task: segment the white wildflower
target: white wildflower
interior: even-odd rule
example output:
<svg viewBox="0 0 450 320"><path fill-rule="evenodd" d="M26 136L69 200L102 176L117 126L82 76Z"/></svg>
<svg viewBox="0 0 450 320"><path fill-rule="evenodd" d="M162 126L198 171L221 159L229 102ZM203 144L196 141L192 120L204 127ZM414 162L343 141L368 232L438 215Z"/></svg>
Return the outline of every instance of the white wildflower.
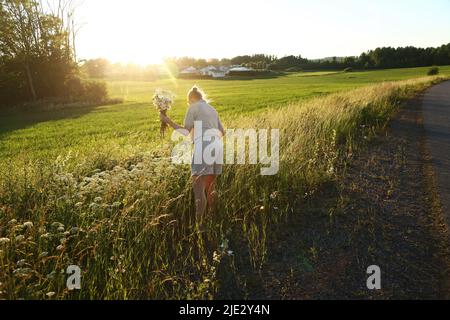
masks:
<svg viewBox="0 0 450 320"><path fill-rule="evenodd" d="M62 223L58 222L53 222L51 226L55 228L61 227L65 227L64 226Z"/></svg>
<svg viewBox="0 0 450 320"><path fill-rule="evenodd" d="M274 200L278 197L278 191L274 191L276 192L273 192L270 196L271 199Z"/></svg>
<svg viewBox="0 0 450 320"><path fill-rule="evenodd" d="M18 261L17 264L18 267L22 267L26 264L26 260L24 259L22 259Z"/></svg>
<svg viewBox="0 0 450 320"><path fill-rule="evenodd" d="M13 273L18 276L25 276L32 272L32 269L28 268L19 268L15 270L14 271Z"/></svg>
<svg viewBox="0 0 450 320"><path fill-rule="evenodd" d="M0 238L0 244L6 244L10 243L10 239L8 238Z"/></svg>
<svg viewBox="0 0 450 320"><path fill-rule="evenodd" d="M101 203L102 202L102 198L100 197L96 197L94 200L95 203Z"/></svg>
<svg viewBox="0 0 450 320"><path fill-rule="evenodd" d="M89 205L89 209L91 210L95 210L101 207L96 203L92 203Z"/></svg>
<svg viewBox="0 0 450 320"><path fill-rule="evenodd" d="M153 98L153 104L158 111L166 111L171 109L171 105L173 104L174 96L171 92L159 89L157 89Z"/></svg>
<svg viewBox="0 0 450 320"><path fill-rule="evenodd" d="M115 209L116 209L120 208L121 204L120 202L114 202L111 207Z"/></svg>
<svg viewBox="0 0 450 320"><path fill-rule="evenodd" d="M29 222L25 222L23 225L24 228L28 228L29 229L33 228L34 225L33 224L31 221L27 221Z"/></svg>
<svg viewBox="0 0 450 320"><path fill-rule="evenodd" d="M39 237L44 240L45 239L49 239L51 235L50 233L47 233L43 234Z"/></svg>
<svg viewBox="0 0 450 320"><path fill-rule="evenodd" d="M83 204L82 202L78 202L75 204L75 208L80 208L84 205Z"/></svg>
<svg viewBox="0 0 450 320"><path fill-rule="evenodd" d="M334 174L335 170L333 165L332 164L328 170L328 174Z"/></svg>

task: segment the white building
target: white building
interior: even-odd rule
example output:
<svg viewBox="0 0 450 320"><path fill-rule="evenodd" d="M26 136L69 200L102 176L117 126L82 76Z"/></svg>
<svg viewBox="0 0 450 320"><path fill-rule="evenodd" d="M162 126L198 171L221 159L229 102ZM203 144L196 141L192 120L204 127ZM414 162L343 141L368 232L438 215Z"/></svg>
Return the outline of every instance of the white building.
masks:
<svg viewBox="0 0 450 320"><path fill-rule="evenodd" d="M202 68L200 71L201 74L205 76L210 76L214 78L223 78L227 75L228 71L228 68L224 67L221 67L217 68L213 66L207 66L209 67Z"/></svg>
<svg viewBox="0 0 450 320"><path fill-rule="evenodd" d="M210 75L210 73L217 70L216 67L212 66L207 66L207 67L200 69L200 73L203 75Z"/></svg>
<svg viewBox="0 0 450 320"><path fill-rule="evenodd" d="M238 67L234 67L229 70L229 72L246 72L253 71L253 69L248 68L240 66Z"/></svg>
<svg viewBox="0 0 450 320"><path fill-rule="evenodd" d="M213 78L222 78L227 77L225 76L229 73L228 72L219 70L214 70L216 71L211 71L210 74Z"/></svg>
<svg viewBox="0 0 450 320"><path fill-rule="evenodd" d="M187 75L195 75L199 74L199 71L194 67L189 67L185 69L180 72L180 74Z"/></svg>
<svg viewBox="0 0 450 320"><path fill-rule="evenodd" d="M224 66L216 67L211 65L201 69L198 69L192 66L180 71L180 75L191 76L206 76L214 78L224 78L231 72L246 72L253 71L253 69L243 67L239 65L235 65L230 67Z"/></svg>

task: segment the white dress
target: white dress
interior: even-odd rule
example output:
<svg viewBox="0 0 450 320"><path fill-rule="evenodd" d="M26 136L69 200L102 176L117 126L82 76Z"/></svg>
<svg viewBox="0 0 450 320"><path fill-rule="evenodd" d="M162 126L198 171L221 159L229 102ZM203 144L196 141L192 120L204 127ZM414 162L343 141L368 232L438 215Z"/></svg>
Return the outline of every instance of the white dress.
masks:
<svg viewBox="0 0 450 320"><path fill-rule="evenodd" d="M202 100L190 106L184 122L184 127L190 131L194 130L194 154L192 160L191 170L192 176L218 175L222 174L223 168L223 148L222 136L223 128L217 111L205 101Z"/></svg>

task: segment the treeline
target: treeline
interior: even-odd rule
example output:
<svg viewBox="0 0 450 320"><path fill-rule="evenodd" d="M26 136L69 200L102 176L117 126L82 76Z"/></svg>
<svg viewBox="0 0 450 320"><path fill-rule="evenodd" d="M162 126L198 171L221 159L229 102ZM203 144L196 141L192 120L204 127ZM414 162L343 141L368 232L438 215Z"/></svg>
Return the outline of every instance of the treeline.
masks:
<svg viewBox="0 0 450 320"><path fill-rule="evenodd" d="M450 43L436 48L418 48L414 47L394 48L390 47L378 48L362 54L362 55L352 63L356 66L366 68L391 68L414 67L419 67L435 65L450 65Z"/></svg>
<svg viewBox="0 0 450 320"><path fill-rule="evenodd" d="M273 55L260 54L239 56L229 59L198 59L190 57L170 58L166 59L164 67L156 65L141 66L133 64L113 64L105 59L95 59L84 61L81 67L82 72L91 78L104 78L124 80L143 80L150 81L166 77L169 71L171 75L177 75L180 71L190 67L201 69L211 65L217 67L239 65L260 71L265 70L294 72L303 71L326 70L365 69L376 69L417 67L437 65L450 65L450 43L436 48L418 48L414 47L394 48L389 47L379 48L363 53L358 57L335 57L313 60L306 59L301 56L290 55L279 58Z"/></svg>
<svg viewBox="0 0 450 320"><path fill-rule="evenodd" d="M74 19L74 8L71 0L27 0L0 0L0 106L49 99L53 99L63 102L84 101L98 103L107 98L107 92L105 83L84 80L81 76L80 70L76 60L75 39L76 33L76 25Z"/></svg>
<svg viewBox="0 0 450 320"><path fill-rule="evenodd" d="M243 55L228 59L212 59L208 60L204 59L198 59L187 57L165 59L166 64L173 65L181 70L192 66L198 69L200 69L211 65L216 67L225 66L238 65L248 67L257 70L282 70L302 64L308 61L300 56L286 56L278 59L275 55L257 54L253 55Z"/></svg>
<svg viewBox="0 0 450 320"><path fill-rule="evenodd" d="M320 70L325 69L342 70L346 68L365 69L376 69L395 68L418 67L437 65L450 65L450 43L436 48L427 48L405 47L396 48L388 47L379 48L363 53L357 57L346 57L342 58L334 57L325 59L311 60L304 58L300 55L296 56L292 55L279 58L272 55L259 54L238 56L231 59L214 59L210 60L189 58L187 57L169 59L170 63L176 65L180 70L192 66L197 68L201 68L211 65L215 66L230 65L240 65L256 69L260 69L280 71Z"/></svg>
<svg viewBox="0 0 450 320"><path fill-rule="evenodd" d="M116 63L112 63L106 59L102 58L92 59L81 62L81 72L89 78L117 80L131 80L152 81L161 78L161 70L160 66L156 65L141 66L136 64L128 63L129 64Z"/></svg>

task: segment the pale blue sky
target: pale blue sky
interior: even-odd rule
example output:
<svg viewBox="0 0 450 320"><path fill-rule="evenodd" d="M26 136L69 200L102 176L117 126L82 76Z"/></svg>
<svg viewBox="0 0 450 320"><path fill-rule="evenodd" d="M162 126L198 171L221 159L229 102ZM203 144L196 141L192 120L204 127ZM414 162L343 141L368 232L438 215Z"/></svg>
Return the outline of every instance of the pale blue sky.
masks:
<svg viewBox="0 0 450 320"><path fill-rule="evenodd" d="M362 52L380 46L405 46L410 45L422 47L435 46L450 42L450 0L310 0L128 0L85 0L83 5L79 8L78 19L83 25L78 41L78 50L80 58L104 57L114 61L145 63L155 63L168 56L189 56L209 58L215 57L220 58L245 54L262 53L279 55L298 54L311 58L334 56L358 55Z"/></svg>

